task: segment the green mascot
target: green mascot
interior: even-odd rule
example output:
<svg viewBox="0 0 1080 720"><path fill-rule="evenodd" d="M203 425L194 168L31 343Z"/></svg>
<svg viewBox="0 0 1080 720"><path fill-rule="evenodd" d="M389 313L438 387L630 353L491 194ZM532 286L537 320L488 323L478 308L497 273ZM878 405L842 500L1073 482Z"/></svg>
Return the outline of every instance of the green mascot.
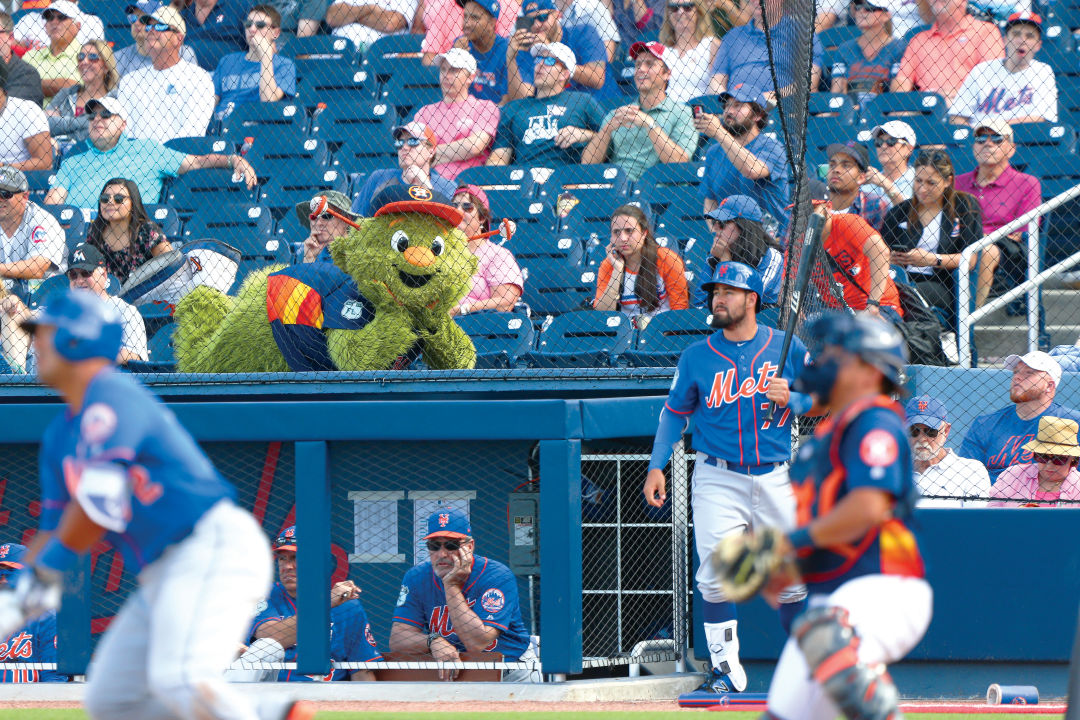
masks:
<svg viewBox="0 0 1080 720"><path fill-rule="evenodd" d="M326 211L354 227L333 241L316 261L287 267L275 266L249 275L234 298L202 286L191 292L176 306L174 343L178 371L216 373L284 372L290 370L366 370L403 369L420 356L430 369L467 369L475 364L475 347L449 314L452 307L466 294L477 265L459 228L462 212L424 187L392 185L377 194L371 206L379 208L372 218L355 221L348 209L348 199L336 192L311 199L312 218ZM301 204L297 213L307 213L308 203Z"/></svg>

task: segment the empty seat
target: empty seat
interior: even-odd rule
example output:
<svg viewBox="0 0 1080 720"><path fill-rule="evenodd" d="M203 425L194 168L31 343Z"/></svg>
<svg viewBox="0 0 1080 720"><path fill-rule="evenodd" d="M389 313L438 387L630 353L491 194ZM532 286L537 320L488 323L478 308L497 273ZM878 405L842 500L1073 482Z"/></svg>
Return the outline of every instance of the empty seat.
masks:
<svg viewBox="0 0 1080 720"><path fill-rule="evenodd" d="M56 173L52 170L38 170L36 171L23 171L27 179L30 200L41 204L44 198L51 186L55 181Z"/></svg>
<svg viewBox="0 0 1080 720"><path fill-rule="evenodd" d="M237 145L232 138L226 139L221 137L203 136L196 137L184 137L172 138L164 143L165 147L190 155L225 154L232 154L236 152Z"/></svg>
<svg viewBox="0 0 1080 720"><path fill-rule="evenodd" d="M171 372L175 371L175 350L173 340L175 323L169 322L160 327L149 339L147 344L148 356L148 361L135 361L127 363L124 367L131 372L140 373Z"/></svg>
<svg viewBox="0 0 1080 720"><path fill-rule="evenodd" d="M341 173L350 175L363 174L367 175L376 170L384 168L398 168L396 153L393 151L391 139L388 132L383 139L360 137L349 140L336 151L331 162L331 167Z"/></svg>
<svg viewBox="0 0 1080 720"><path fill-rule="evenodd" d="M242 259L259 259L288 261L288 253L279 251L280 241L273 236L274 223L269 207L244 204L226 204L205 208L186 224L184 231L185 241L203 238L214 238L240 249Z"/></svg>
<svg viewBox="0 0 1080 720"><path fill-rule="evenodd" d="M306 37L290 37L280 51L284 55L293 57L299 71L299 61L312 60L343 60L348 64L355 64L358 54L356 47L350 39L331 35L317 35Z"/></svg>
<svg viewBox="0 0 1080 720"><path fill-rule="evenodd" d="M329 107L339 104L372 98L374 94L373 90L375 83L368 70L338 61L326 61L315 71L307 72L297 80L297 100L312 108L321 103Z"/></svg>
<svg viewBox="0 0 1080 720"><path fill-rule="evenodd" d="M275 131L279 137L289 131L298 138L305 135L307 127L307 115L302 105L289 101L269 103L247 103L237 106L224 120L220 135L237 143L248 137L258 138L261 132Z"/></svg>
<svg viewBox="0 0 1080 720"><path fill-rule="evenodd" d="M533 367L556 368L614 366L620 355L630 348L633 332L631 319L621 313L583 310L560 315L541 332L537 350L526 354L526 362Z"/></svg>
<svg viewBox="0 0 1080 720"><path fill-rule="evenodd" d="M293 174L280 177L275 177L259 190L259 203L271 207L279 218L285 211L291 211L296 203L308 200L313 196L326 191L333 190L345 193L347 186L347 179L345 174L332 169L312 168L297 168Z"/></svg>
<svg viewBox="0 0 1080 720"><path fill-rule="evenodd" d="M180 239L182 231L182 222L178 214L175 209L167 205L155 204L143 205L151 221L158 225L162 232L167 238L174 239Z"/></svg>
<svg viewBox="0 0 1080 720"><path fill-rule="evenodd" d="M195 54L198 65L212 74L223 56L240 51L235 43L229 41L207 40L192 40L187 43Z"/></svg>
<svg viewBox="0 0 1080 720"><path fill-rule="evenodd" d="M516 366L523 356L532 349L534 341L534 332L532 324L525 315L514 313L504 313L478 312L457 318L457 323L472 340L476 349L476 368L508 368Z"/></svg>
<svg viewBox="0 0 1080 720"><path fill-rule="evenodd" d="M1038 123L1022 123L1013 125L1012 129L1015 143L1019 146L1027 147L1054 148L1057 152L1070 153L1074 151L1076 143L1076 133L1072 126L1062 123L1040 122Z"/></svg>
<svg viewBox="0 0 1080 720"><path fill-rule="evenodd" d="M364 64L379 82L384 82L397 72L405 72L420 64L421 53L422 35L410 34L398 34L381 37L377 40L365 51Z"/></svg>
<svg viewBox="0 0 1080 720"><path fill-rule="evenodd" d="M288 133L282 136L275 130L270 133L262 132L245 157L255 169L261 183L271 178L294 173L298 167L325 168L329 165L330 154L326 142L316 138L297 138Z"/></svg>
<svg viewBox="0 0 1080 720"><path fill-rule="evenodd" d="M686 163L663 163L655 165L646 170L642 177L635 185L634 194L635 198L648 202L655 213L667 204L672 193L688 193L696 195L704 174L704 162L688 162Z"/></svg>
<svg viewBox="0 0 1080 720"><path fill-rule="evenodd" d="M173 181L166 192L165 203L174 208L182 218L187 219L196 212L210 206L228 203L248 203L253 201L253 192L242 182L234 182L232 169L203 169L188 172Z"/></svg>
<svg viewBox="0 0 1080 720"><path fill-rule="evenodd" d="M595 242L605 242L610 236L610 226L612 213L620 206L627 203L627 198L619 195L608 189L577 189L566 192L575 203L560 223L560 232L580 237L588 244Z"/></svg>
<svg viewBox="0 0 1080 720"><path fill-rule="evenodd" d="M515 238L522 239L529 237L547 238L554 237L556 222L554 211L550 203L542 200L532 199L511 194L498 193L490 196L493 216L497 218L507 218L513 220L517 227Z"/></svg>
<svg viewBox="0 0 1080 720"><path fill-rule="evenodd" d="M530 168L523 166L478 166L464 169L458 176L457 181L459 185L472 184L484 189L486 193L499 192L505 192L512 193L525 198L533 197L536 185L534 177Z"/></svg>
<svg viewBox="0 0 1080 720"><path fill-rule="evenodd" d="M947 105L943 97L936 93L912 91L913 92L885 93L869 98L862 110L863 123L871 127L888 120L890 116L903 113L903 117L896 118L910 123L909 117L922 116L943 121L947 110Z"/></svg>
<svg viewBox="0 0 1080 720"><path fill-rule="evenodd" d="M365 139L389 150L391 149L391 131L397 120L395 107L385 102L370 100L357 100L352 102L334 104L318 109L312 120L311 129L311 136L319 139L336 149L354 139Z"/></svg>
<svg viewBox="0 0 1080 720"><path fill-rule="evenodd" d="M420 65L410 71L393 75L383 87L380 97L385 101L394 104L399 118L403 121L411 116L422 107L442 100L442 93L438 79L438 74L434 67Z"/></svg>
<svg viewBox="0 0 1080 720"><path fill-rule="evenodd" d="M595 273L572 266L560 259L538 260L521 263L525 284L523 300L533 312L541 315L566 313L591 306L592 299L595 293Z"/></svg>
<svg viewBox="0 0 1080 720"><path fill-rule="evenodd" d="M72 248L76 245L85 241L86 237L86 224L82 210L77 207L69 205L45 205L41 206L54 217L55 217L65 232L68 247Z"/></svg>
<svg viewBox="0 0 1080 720"><path fill-rule="evenodd" d="M825 92L817 92L809 94L807 113L809 117L832 117L841 124L850 125L855 122L856 114L854 105L850 95ZM794 97L784 98L783 105L789 122L793 121L793 116L796 109ZM778 112L773 112L772 116L776 127L780 127Z"/></svg>
<svg viewBox="0 0 1080 720"><path fill-rule="evenodd" d="M611 195L621 197L626 195L629 182L625 172L619 165L603 164L590 164L588 165L570 165L557 168L540 188L540 196L554 197L565 191L574 192L580 190L608 190Z"/></svg>
<svg viewBox="0 0 1080 720"><path fill-rule="evenodd" d="M505 247L512 252L519 265L538 260L556 260L575 267L581 264L584 252L582 243L574 237L564 236L555 237L554 235L542 236L517 234L505 243Z"/></svg>
<svg viewBox="0 0 1080 720"><path fill-rule="evenodd" d="M647 367L675 367L681 354L689 345L711 335L715 331L707 323L710 311L701 309L685 309L656 313L638 334L631 350L623 354L623 359L632 366Z"/></svg>

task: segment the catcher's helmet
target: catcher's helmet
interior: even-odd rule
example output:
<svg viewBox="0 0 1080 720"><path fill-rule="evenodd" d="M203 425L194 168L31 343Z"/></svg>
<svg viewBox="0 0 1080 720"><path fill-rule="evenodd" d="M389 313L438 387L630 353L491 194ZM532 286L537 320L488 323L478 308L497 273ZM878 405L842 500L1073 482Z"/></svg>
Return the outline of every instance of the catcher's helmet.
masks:
<svg viewBox="0 0 1080 720"><path fill-rule="evenodd" d="M711 295L714 285L724 285L749 291L756 293L757 297L756 310L760 310L762 305L763 289L763 282L759 273L753 268L746 264L732 261L718 263L713 271L712 276L701 284L700 288Z"/></svg>
<svg viewBox="0 0 1080 720"><path fill-rule="evenodd" d="M887 321L863 314L855 315L838 311L830 311L817 316L807 324L805 336L811 355L816 357L826 346L835 346L858 356L881 371L890 382L898 387L904 383L904 368L908 361L908 350L903 337L897 328Z"/></svg>
<svg viewBox="0 0 1080 720"><path fill-rule="evenodd" d="M40 325L57 327L54 342L57 352L68 361L81 361L100 357L114 362L121 348L123 327L119 311L91 291L76 289L63 291L51 298L44 309L23 323L25 329L31 330Z"/></svg>

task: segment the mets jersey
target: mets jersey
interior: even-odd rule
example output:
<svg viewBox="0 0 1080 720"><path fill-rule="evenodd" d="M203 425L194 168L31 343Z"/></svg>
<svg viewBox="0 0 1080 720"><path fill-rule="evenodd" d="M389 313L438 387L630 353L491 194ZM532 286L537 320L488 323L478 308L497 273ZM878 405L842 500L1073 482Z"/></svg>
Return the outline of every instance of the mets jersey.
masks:
<svg viewBox="0 0 1080 720"><path fill-rule="evenodd" d="M352 599L330 609L330 655L332 662L365 662L382 660L364 608L359 599ZM256 610L257 614L251 629L249 642L254 640L256 629L269 621L282 620L297 614L296 603L280 582L275 582L267 599L259 604ZM354 671L333 669L327 676L300 675L294 670L279 670L278 681L318 681L347 680ZM296 662L297 649L295 645L285 649L284 662Z"/></svg>
<svg viewBox="0 0 1080 720"><path fill-rule="evenodd" d="M472 571L462 591L470 607L484 624L499 629L500 635L485 651L500 652L507 661L517 660L529 646L530 639L521 616L516 579L508 567L494 560L474 555ZM453 629L441 579L436 575L430 561L411 568L404 577L393 618L394 622L408 623L428 633L437 632L444 637L460 651L467 650Z"/></svg>
<svg viewBox="0 0 1080 720"><path fill-rule="evenodd" d="M57 633L56 611L51 611L32 621L0 643L0 683L51 682L68 682L68 676L59 674L54 670L14 670L4 669L4 663L55 663L57 659L56 643Z"/></svg>
<svg viewBox="0 0 1080 720"><path fill-rule="evenodd" d="M995 412L977 417L973 422L962 442L958 455L980 461L985 465L992 483L996 482L998 477L1008 466L1033 462L1031 452L1022 447L1033 440L1037 434L1040 417L1049 416L1080 421L1080 413L1052 402L1042 414L1028 419L1021 419L1017 414L1015 405L1009 405Z"/></svg>
<svg viewBox="0 0 1080 720"><path fill-rule="evenodd" d="M132 377L109 367L102 369L87 386L81 411L74 415L67 409L48 425L40 449L39 463L42 485L41 531L55 531L65 508L85 475L101 485L101 471L120 466L129 484L124 498L111 498L95 511L109 516L121 530L107 529L105 540L120 551L135 573L156 560L166 548L185 539L205 512L220 501L233 498L236 490L226 482L172 413Z"/></svg>

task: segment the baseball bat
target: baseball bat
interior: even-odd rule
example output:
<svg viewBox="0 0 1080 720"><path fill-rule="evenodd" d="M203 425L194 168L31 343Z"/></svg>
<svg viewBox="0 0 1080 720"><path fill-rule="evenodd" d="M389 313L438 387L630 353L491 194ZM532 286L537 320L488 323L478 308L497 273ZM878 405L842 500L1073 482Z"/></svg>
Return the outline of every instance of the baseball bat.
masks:
<svg viewBox="0 0 1080 720"><path fill-rule="evenodd" d="M795 287L795 307L788 320L777 370L775 376L781 376L786 366L786 361L795 333L795 328L801 313L803 299L810 279L813 261L821 244L824 218L821 214L812 213L804 234ZM765 423L771 423L774 418L776 403L771 401L765 419Z"/></svg>

